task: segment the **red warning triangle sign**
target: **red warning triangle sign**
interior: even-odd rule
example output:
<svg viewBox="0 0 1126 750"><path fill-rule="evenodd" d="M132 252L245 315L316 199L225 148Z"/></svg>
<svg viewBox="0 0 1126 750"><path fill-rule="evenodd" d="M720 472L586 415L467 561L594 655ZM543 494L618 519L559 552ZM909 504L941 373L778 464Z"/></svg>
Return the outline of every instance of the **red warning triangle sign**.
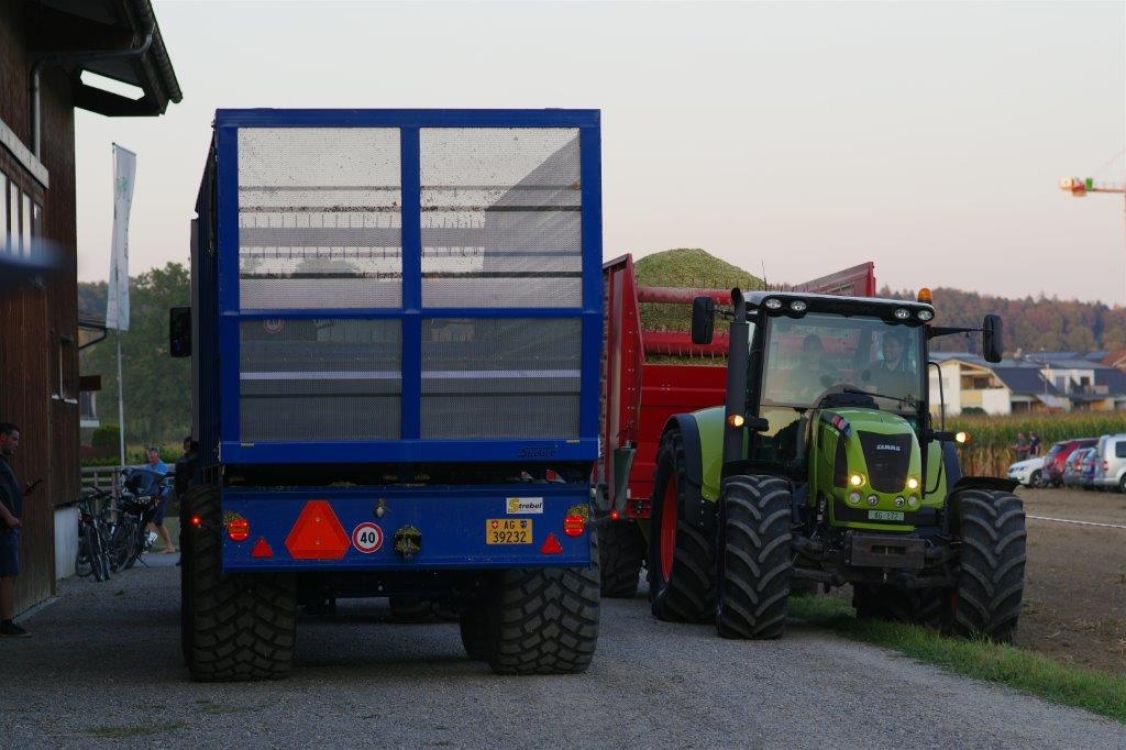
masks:
<svg viewBox="0 0 1126 750"><path fill-rule="evenodd" d="M350 538L340 523L329 502L325 500L310 500L306 504L286 539L285 545L293 559L310 559L333 560L343 558L350 545Z"/></svg>

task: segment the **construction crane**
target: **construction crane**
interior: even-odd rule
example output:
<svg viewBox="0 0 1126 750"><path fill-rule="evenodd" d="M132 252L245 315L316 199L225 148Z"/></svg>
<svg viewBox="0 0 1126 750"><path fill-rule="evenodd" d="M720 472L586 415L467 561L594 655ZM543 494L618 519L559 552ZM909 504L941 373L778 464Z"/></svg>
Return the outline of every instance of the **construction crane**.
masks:
<svg viewBox="0 0 1126 750"><path fill-rule="evenodd" d="M1061 179L1059 188L1069 192L1075 197L1084 197L1089 193L1113 193L1126 194L1126 185L1111 183L1097 182L1092 178L1082 178L1071 177Z"/></svg>

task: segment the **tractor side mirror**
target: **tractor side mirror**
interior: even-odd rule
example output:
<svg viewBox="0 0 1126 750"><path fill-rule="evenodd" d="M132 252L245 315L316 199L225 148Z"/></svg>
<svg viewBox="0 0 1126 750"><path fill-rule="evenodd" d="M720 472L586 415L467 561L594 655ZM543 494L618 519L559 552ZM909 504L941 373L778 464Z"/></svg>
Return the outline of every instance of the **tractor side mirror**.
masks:
<svg viewBox="0 0 1126 750"><path fill-rule="evenodd" d="M697 344L710 344L713 338L715 311L716 305L712 298L705 296L700 296L695 298L693 302L692 325L692 343Z"/></svg>
<svg viewBox="0 0 1126 750"><path fill-rule="evenodd" d="M170 356L174 358L190 357L192 353L192 334L191 307L172 307L169 312L169 348Z"/></svg>
<svg viewBox="0 0 1126 750"><path fill-rule="evenodd" d="M993 314L989 314L984 317L983 328L983 356L987 362L996 363L1001 361L1003 352L1002 321L1000 316Z"/></svg>

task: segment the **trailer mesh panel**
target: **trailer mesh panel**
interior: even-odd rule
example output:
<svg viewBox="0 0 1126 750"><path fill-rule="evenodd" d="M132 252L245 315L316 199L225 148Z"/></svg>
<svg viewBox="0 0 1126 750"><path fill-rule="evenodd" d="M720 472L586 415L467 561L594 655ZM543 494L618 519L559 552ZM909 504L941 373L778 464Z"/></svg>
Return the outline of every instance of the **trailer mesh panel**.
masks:
<svg viewBox="0 0 1126 750"><path fill-rule="evenodd" d="M400 131L391 128L242 128L238 135L240 308L245 309L326 309L398 307L402 299Z"/></svg>
<svg viewBox="0 0 1126 750"><path fill-rule="evenodd" d="M245 320L240 323L240 435L243 442L394 439L400 437L401 365L401 326L398 320Z"/></svg>
<svg viewBox="0 0 1126 750"><path fill-rule="evenodd" d="M420 130L423 302L427 307L581 307L582 221L579 132L574 129L518 129L474 128L470 129L424 129Z"/></svg>
<svg viewBox="0 0 1126 750"><path fill-rule="evenodd" d="M422 321L422 411L421 434L424 439L489 438L573 438L579 435L581 357L578 342L582 328L579 319L432 319Z"/></svg>

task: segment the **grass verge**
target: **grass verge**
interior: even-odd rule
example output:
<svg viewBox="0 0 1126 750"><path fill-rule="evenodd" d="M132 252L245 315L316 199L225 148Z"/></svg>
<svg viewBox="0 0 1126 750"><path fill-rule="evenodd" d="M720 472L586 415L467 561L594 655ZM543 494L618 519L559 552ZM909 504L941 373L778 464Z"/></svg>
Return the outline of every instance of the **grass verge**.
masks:
<svg viewBox="0 0 1126 750"><path fill-rule="evenodd" d="M944 637L933 630L918 626L878 621L856 619L854 611L844 599L828 596L794 598L790 605L790 615L813 625L827 628L854 639L896 650L906 655L973 678L1002 684L1056 703L1081 708L1126 724L1126 676L1117 676L1085 668L1061 664L1043 656L1014 647L985 641L965 640Z"/></svg>

